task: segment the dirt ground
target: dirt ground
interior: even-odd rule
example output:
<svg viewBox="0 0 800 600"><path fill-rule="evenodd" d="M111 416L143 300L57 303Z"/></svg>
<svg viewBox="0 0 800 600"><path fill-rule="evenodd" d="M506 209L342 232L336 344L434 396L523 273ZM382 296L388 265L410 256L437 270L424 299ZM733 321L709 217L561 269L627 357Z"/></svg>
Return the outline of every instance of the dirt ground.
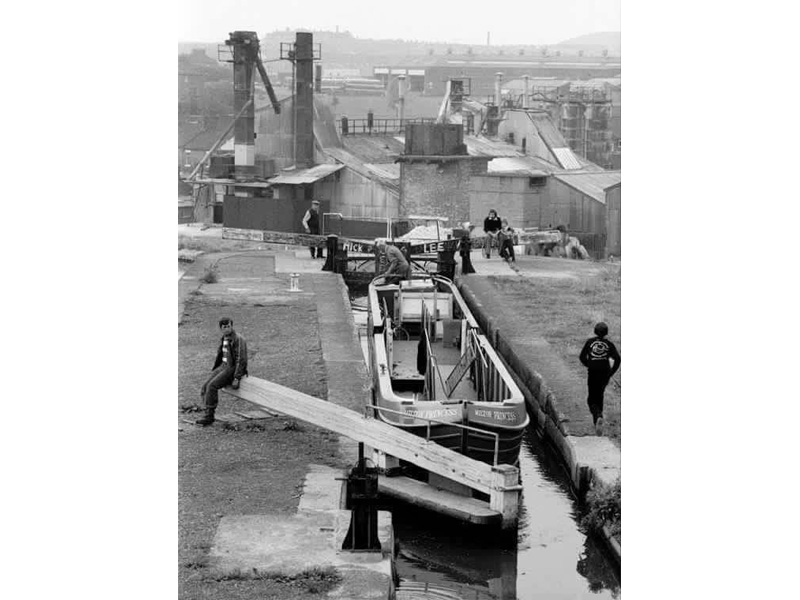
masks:
<svg viewBox="0 0 800 600"><path fill-rule="evenodd" d="M212 578L206 567L207 557L220 517L233 514L293 514L297 508L304 476L310 463L344 468L338 453L337 435L281 416L227 425L218 422L207 429L186 423L182 419L196 419L200 413L193 411L202 403L198 391L212 367L218 341L218 318L224 314L233 316L236 328L249 342L249 372L314 396L326 398L325 370L317 332L316 309L312 298L299 298L290 305L233 305L205 295L201 283L199 290L188 297L179 329L179 397L178 402L179 446L179 597L186 600L204 599L225 600L264 598L303 600L320 597L320 593L333 585L324 574L311 574L307 577L289 578L274 574L259 578L246 574L239 578L217 581ZM254 409L252 405L221 393L218 414ZM235 268L235 261L227 260L220 263L219 274L224 281L227 269Z"/></svg>

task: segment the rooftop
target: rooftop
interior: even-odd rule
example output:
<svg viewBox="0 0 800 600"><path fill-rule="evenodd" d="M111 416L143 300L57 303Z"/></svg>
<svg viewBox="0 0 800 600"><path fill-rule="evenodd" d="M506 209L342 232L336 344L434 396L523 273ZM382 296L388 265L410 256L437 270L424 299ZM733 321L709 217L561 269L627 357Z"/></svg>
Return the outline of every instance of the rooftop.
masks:
<svg viewBox="0 0 800 600"><path fill-rule="evenodd" d="M569 186L595 199L602 203L605 203L605 190L610 187L615 185L621 183L621 171L590 171L592 172L568 173L561 172L554 174L554 177Z"/></svg>
<svg viewBox="0 0 800 600"><path fill-rule="evenodd" d="M312 183L324 178L341 169L345 165L332 163L314 165L313 167L301 169L283 170L277 175L267 180L272 184L281 184L296 185Z"/></svg>
<svg viewBox="0 0 800 600"><path fill-rule="evenodd" d="M488 168L487 172L489 175L504 176L547 176L559 167L536 157L528 156L521 157L500 157L492 159L488 164Z"/></svg>

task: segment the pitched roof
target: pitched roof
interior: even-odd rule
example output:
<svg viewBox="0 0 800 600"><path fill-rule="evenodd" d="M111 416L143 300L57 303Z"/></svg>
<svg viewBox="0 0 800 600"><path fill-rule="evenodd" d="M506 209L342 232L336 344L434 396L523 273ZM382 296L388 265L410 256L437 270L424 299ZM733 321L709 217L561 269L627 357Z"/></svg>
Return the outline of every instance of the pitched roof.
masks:
<svg viewBox="0 0 800 600"><path fill-rule="evenodd" d="M393 163L369 163L365 162L358 157L343 149L335 148L326 148L324 151L327 155L333 158L343 165L366 178L375 181L388 188L395 193L399 193L400 186L399 181L399 174L400 168L399 164Z"/></svg>
<svg viewBox="0 0 800 600"><path fill-rule="evenodd" d="M389 135L385 136L355 135L357 136L343 136L342 141L343 147L348 153L357 158L362 162L369 163L393 163L397 157L403 153L405 148L404 142L394 136Z"/></svg>
<svg viewBox="0 0 800 600"><path fill-rule="evenodd" d="M593 198L604 204L605 202L605 190L621 182L621 171L597 171L595 172L555 173L554 177L572 188Z"/></svg>
<svg viewBox="0 0 800 600"><path fill-rule="evenodd" d="M276 176L267 180L272 184L282 184L295 185L313 183L328 176L344 167L344 165L332 163L326 163L303 169L285 170Z"/></svg>
<svg viewBox="0 0 800 600"><path fill-rule="evenodd" d="M521 157L497 157L488 162L487 175L508 176L545 176L549 174L558 167L535 157L527 156Z"/></svg>
<svg viewBox="0 0 800 600"><path fill-rule="evenodd" d="M563 136L556 127L549 115L540 113L529 112L528 116L534 124L540 137L562 168L570 170L583 168L587 163L578 157L569 147Z"/></svg>
<svg viewBox="0 0 800 600"><path fill-rule="evenodd" d="M524 156L520 149L506 142L470 135L464 135L464 141L469 155L474 156L503 157L519 157Z"/></svg>

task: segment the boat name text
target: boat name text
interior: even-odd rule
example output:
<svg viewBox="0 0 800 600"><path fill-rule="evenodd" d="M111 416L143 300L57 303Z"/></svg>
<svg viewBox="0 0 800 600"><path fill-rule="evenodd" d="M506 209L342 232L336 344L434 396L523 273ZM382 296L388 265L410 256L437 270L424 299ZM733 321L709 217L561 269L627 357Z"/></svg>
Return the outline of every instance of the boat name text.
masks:
<svg viewBox="0 0 800 600"><path fill-rule="evenodd" d="M514 412L480 409L476 409L475 412L476 416L481 417L490 418L499 421L515 421L518 419L518 415Z"/></svg>

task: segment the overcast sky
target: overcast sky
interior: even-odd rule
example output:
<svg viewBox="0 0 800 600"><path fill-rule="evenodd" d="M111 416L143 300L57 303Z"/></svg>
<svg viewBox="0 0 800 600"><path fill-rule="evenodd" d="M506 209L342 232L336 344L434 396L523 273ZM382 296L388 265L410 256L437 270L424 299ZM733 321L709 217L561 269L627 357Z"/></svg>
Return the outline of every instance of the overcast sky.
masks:
<svg viewBox="0 0 800 600"><path fill-rule="evenodd" d="M180 0L178 41L222 42L232 30L251 30L261 34L278 29L308 29L350 31L355 37L380 39L395 38L435 42L485 44L490 31L492 45L551 44L588 33L607 31L620 31L620 0L503 0L499 2L464 0L458 2L433 0Z"/></svg>

